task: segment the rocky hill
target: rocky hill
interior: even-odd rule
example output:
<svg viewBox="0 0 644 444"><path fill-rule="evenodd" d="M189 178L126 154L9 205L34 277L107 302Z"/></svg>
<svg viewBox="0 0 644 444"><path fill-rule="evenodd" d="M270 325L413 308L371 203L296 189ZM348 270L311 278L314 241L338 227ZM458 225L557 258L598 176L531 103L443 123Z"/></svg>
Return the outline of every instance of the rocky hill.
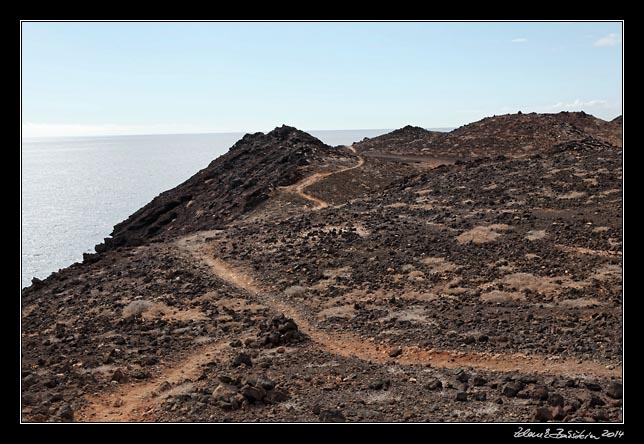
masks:
<svg viewBox="0 0 644 444"><path fill-rule="evenodd" d="M211 162L208 166L180 185L161 194L126 220L115 226L110 238L105 240L105 244L97 247L98 251L126 245L140 245L148 241L162 239L168 236L177 236L201 230L218 228L252 210L269 198L277 187L290 185L302 179L306 171L313 170L317 167L338 161L354 161L352 152L342 147L334 148L326 145L316 138L292 127L282 126L266 134L260 133L248 134L231 147L227 153Z"/></svg>
<svg viewBox="0 0 644 444"><path fill-rule="evenodd" d="M433 132L411 127L406 127L400 130L355 144L359 152L402 153L458 158L466 158L505 155L514 157L534 154L546 150L555 145L560 143L594 137L617 146L621 146L621 126L597 118L583 112L563 112L556 114L510 114L490 117L465 125L447 133Z"/></svg>
<svg viewBox="0 0 644 444"><path fill-rule="evenodd" d="M354 144L360 153L367 153L374 152L398 154L418 154L428 144L441 139L445 134L441 132L434 131L430 131L420 127L408 125L404 127L374 138L366 138L362 141Z"/></svg>
<svg viewBox="0 0 644 444"><path fill-rule="evenodd" d="M330 147L291 126L245 136L225 154L186 182L161 195L115 228L112 240L96 254L24 289L21 296L21 389L23 421L184 422L614 422L622 421L623 229L622 148L599 139L605 126L581 115L514 115L488 118L440 136L413 126L348 147ZM458 162L445 161L444 156L461 156Z"/></svg>

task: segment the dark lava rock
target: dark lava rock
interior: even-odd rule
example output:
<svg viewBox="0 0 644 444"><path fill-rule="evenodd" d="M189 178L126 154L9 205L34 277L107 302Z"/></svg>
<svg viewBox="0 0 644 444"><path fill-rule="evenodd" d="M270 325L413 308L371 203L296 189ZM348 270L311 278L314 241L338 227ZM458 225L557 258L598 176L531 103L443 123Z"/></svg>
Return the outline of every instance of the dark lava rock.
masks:
<svg viewBox="0 0 644 444"><path fill-rule="evenodd" d="M231 365L234 367L237 367L243 364L247 367L252 367L253 364L250 355L249 355L245 353L239 353L234 359Z"/></svg>
<svg viewBox="0 0 644 444"><path fill-rule="evenodd" d="M256 387L248 385L244 385L240 390L240 393L248 400L252 403L262 401L266 395L266 390L260 387Z"/></svg>
<svg viewBox="0 0 644 444"><path fill-rule="evenodd" d="M233 382L233 378L231 376L227 375L218 375L217 378L220 382L227 384L231 384Z"/></svg>
<svg viewBox="0 0 644 444"><path fill-rule="evenodd" d="M542 422L552 421L554 419L552 410L548 407L540 407L535 410L533 417L534 417L535 421Z"/></svg>
<svg viewBox="0 0 644 444"><path fill-rule="evenodd" d="M609 385L606 391L607 395L612 398L617 399L621 399L623 395L623 391L622 384L614 381L609 384Z"/></svg>
<svg viewBox="0 0 644 444"><path fill-rule="evenodd" d="M505 396L510 397L516 397L518 393L522 390L524 386L522 383L518 382L509 382L503 387L502 392Z"/></svg>
<svg viewBox="0 0 644 444"><path fill-rule="evenodd" d="M143 379L147 379L151 377L151 373L142 369L137 369L132 372L132 377L136 379L142 380Z"/></svg>
<svg viewBox="0 0 644 444"><path fill-rule="evenodd" d="M22 387L24 388L28 388L34 385L39 382L39 379L37 375L33 374L28 375L22 379Z"/></svg>
<svg viewBox="0 0 644 444"><path fill-rule="evenodd" d="M73 421L74 417L74 412L72 408L69 404L67 404L60 408L60 409L57 414L57 416L63 420L68 421Z"/></svg>
<svg viewBox="0 0 644 444"><path fill-rule="evenodd" d="M460 391L456 393L456 397L455 398L457 401L464 402L468 400L468 396L467 392L461 391Z"/></svg>
<svg viewBox="0 0 644 444"><path fill-rule="evenodd" d="M240 339L236 339L232 341L231 340L230 346L235 348L243 346L242 345L242 341Z"/></svg>
<svg viewBox="0 0 644 444"><path fill-rule="evenodd" d="M562 395L558 393L550 393L548 396L548 404L552 406L559 406L563 407L564 403L564 399Z"/></svg>
<svg viewBox="0 0 644 444"><path fill-rule="evenodd" d="M591 395L589 402L589 406L593 407L596 406L603 406L605 405L605 401L599 397L594 395L592 397Z"/></svg>
<svg viewBox="0 0 644 444"><path fill-rule="evenodd" d="M245 400L244 396L240 394L238 388L231 385L222 383L216 387L212 394L212 397L217 405L224 410L235 410L240 408Z"/></svg>
<svg viewBox="0 0 644 444"><path fill-rule="evenodd" d="M276 383L263 374L257 381L257 385L261 387L266 390L271 390L275 388Z"/></svg>
<svg viewBox="0 0 644 444"><path fill-rule="evenodd" d="M585 382L584 384L586 387L587 388L592 391L601 391L601 386L598 384L594 382Z"/></svg>
<svg viewBox="0 0 644 444"><path fill-rule="evenodd" d="M398 347L394 347L389 353L388 356L393 358L396 357L400 356L403 352L402 348Z"/></svg>
<svg viewBox="0 0 644 444"><path fill-rule="evenodd" d="M566 414L567 414L565 409L561 406L557 406L552 409L552 414L554 419L557 420L561 420L565 418Z"/></svg>
<svg viewBox="0 0 644 444"><path fill-rule="evenodd" d="M472 383L475 386L484 386L488 381L483 377L476 375L478 376L474 376Z"/></svg>
<svg viewBox="0 0 644 444"><path fill-rule="evenodd" d="M385 390L389 387L390 383L390 381L386 380L377 380L369 384L369 388L373 390L378 390L385 389Z"/></svg>
<svg viewBox="0 0 644 444"><path fill-rule="evenodd" d="M469 379L469 375L462 369L458 369L456 373L456 379L460 382L466 383Z"/></svg>
<svg viewBox="0 0 644 444"><path fill-rule="evenodd" d="M439 390L443 388L443 386L442 382L438 379L433 379L424 385L424 388L430 390Z"/></svg>
<svg viewBox="0 0 644 444"><path fill-rule="evenodd" d="M267 322L263 322L259 325L260 329L258 336L258 343L264 347L275 347L292 344L301 343L308 338L299 329L294 320L282 314L273 318Z"/></svg>
<svg viewBox="0 0 644 444"><path fill-rule="evenodd" d="M476 393L472 393L472 398L477 401L485 401L487 400L487 396L485 392L474 392Z"/></svg>
<svg viewBox="0 0 644 444"><path fill-rule="evenodd" d="M287 392L278 388L274 388L276 389L269 390L264 400L265 402L269 403L273 403L273 404L286 401L286 400L291 399Z"/></svg>
<svg viewBox="0 0 644 444"><path fill-rule="evenodd" d="M114 381L118 382L122 382L126 380L126 376L124 372L119 368L117 368L112 375L111 380Z"/></svg>
<svg viewBox="0 0 644 444"><path fill-rule="evenodd" d="M538 385L540 386L535 386L531 393L531 398L537 400L543 400L543 401L547 400L549 395L547 387L542 385Z"/></svg>
<svg viewBox="0 0 644 444"><path fill-rule="evenodd" d="M155 357L152 356L144 358L141 362L141 365L150 366L155 365L159 363L159 359Z"/></svg>
<svg viewBox="0 0 644 444"><path fill-rule="evenodd" d="M606 409L601 408L592 413L593 420L594 419L599 422L605 422L610 421L610 416L606 410Z"/></svg>
<svg viewBox="0 0 644 444"><path fill-rule="evenodd" d="M319 414L319 418L321 422L331 423L335 423L346 422L346 419L343 413L339 410L320 410Z"/></svg>

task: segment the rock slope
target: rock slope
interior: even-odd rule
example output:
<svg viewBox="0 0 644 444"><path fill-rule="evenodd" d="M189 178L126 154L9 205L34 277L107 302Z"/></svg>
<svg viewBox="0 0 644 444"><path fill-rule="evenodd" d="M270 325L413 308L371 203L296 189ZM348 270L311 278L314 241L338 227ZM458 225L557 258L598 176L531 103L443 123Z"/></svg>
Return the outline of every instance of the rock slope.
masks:
<svg viewBox="0 0 644 444"><path fill-rule="evenodd" d="M586 116L519 115L489 118L440 137L459 145L441 145L420 128L406 127L385 138L334 149L291 127L245 136L226 154L177 188L164 193L115 228L112 239L94 255L22 290L22 417L24 421L323 422L605 422L622 420L622 214L622 148L602 140ZM456 163L445 162L445 156L461 157ZM427 136L430 145L414 142Z"/></svg>
<svg viewBox="0 0 644 444"><path fill-rule="evenodd" d="M509 156L522 156L534 154L544 151L555 145L560 143L594 137L617 146L621 146L621 124L602 120L583 112L563 112L556 114L511 114L489 117L466 125L447 133L427 131L420 128L409 127L355 144L359 152L403 153L412 154L429 154L435 156L463 158L504 155Z"/></svg>
<svg viewBox="0 0 644 444"><path fill-rule="evenodd" d="M252 210L268 199L277 187L292 184L303 178L306 171L303 167L311 169L326 163L337 161L352 161L352 153L346 149L327 146L315 137L291 127L282 126L266 134L260 133L248 134L231 147L229 151L182 184L161 194L126 220L115 226L110 238L105 240L105 244L98 247L98 251L125 245L140 245L152 240L186 234L200 230L218 228Z"/></svg>

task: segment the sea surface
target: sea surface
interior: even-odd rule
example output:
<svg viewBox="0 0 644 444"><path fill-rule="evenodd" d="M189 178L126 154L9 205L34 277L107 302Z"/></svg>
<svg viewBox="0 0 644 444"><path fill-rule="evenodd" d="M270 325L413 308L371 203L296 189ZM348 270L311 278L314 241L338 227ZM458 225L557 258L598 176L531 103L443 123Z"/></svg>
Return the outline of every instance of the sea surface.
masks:
<svg viewBox="0 0 644 444"><path fill-rule="evenodd" d="M212 160L226 152L245 133L154 135L23 139L21 151L21 288L29 285L33 276L43 279L53 272L82 260L83 252L94 252L94 247L110 234L114 225L122 221L162 192L178 185L209 164ZM352 144L366 137L375 137L391 130L349 130L309 131L328 145Z"/></svg>

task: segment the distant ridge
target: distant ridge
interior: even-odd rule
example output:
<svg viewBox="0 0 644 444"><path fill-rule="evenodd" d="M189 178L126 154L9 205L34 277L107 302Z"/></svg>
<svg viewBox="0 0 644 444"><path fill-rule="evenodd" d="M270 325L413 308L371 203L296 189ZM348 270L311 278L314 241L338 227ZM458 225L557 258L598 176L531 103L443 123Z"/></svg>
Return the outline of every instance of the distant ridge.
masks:
<svg viewBox="0 0 644 444"><path fill-rule="evenodd" d="M355 145L360 152L376 152L402 154L429 154L437 156L474 157L503 155L512 156L523 156L547 150L556 144L576 140L583 140L588 137L594 137L617 146L621 146L621 126L615 123L619 117L612 122L608 122L583 112L563 112L556 114L519 113L488 117L455 129L447 133L423 130L421 128L408 126L384 135L361 142Z"/></svg>

